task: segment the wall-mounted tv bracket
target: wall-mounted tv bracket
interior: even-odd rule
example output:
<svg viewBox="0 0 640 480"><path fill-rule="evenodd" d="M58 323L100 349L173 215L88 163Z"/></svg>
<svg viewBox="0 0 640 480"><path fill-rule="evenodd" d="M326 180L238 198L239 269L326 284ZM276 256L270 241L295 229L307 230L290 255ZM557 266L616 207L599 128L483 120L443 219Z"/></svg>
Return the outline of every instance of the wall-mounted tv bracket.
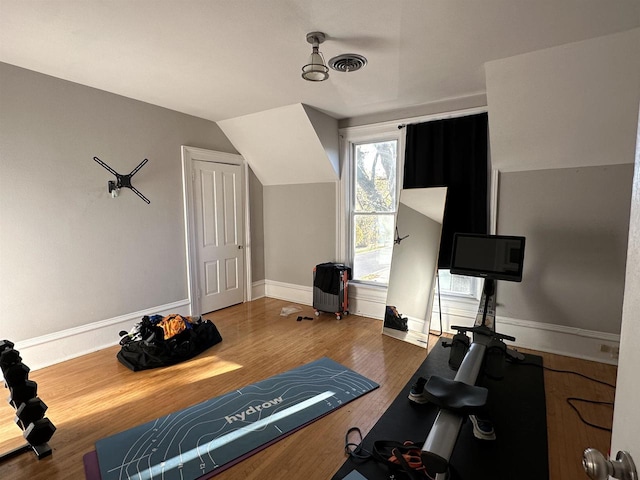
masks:
<svg viewBox="0 0 640 480"><path fill-rule="evenodd" d="M409 235L403 236L405 237L401 237L399 236L397 225L395 229L396 233L394 241L394 244L398 244L398 246L401 242L403 240L409 237Z"/></svg>
<svg viewBox="0 0 640 480"><path fill-rule="evenodd" d="M119 174L104 162L97 157L93 157L93 159L116 177L116 181L108 181L108 188L109 192L114 198L118 196L119 189L125 187L130 189L144 201L149 205L151 201L147 198L131 184L131 178L149 161L146 158L128 174L124 175Z"/></svg>

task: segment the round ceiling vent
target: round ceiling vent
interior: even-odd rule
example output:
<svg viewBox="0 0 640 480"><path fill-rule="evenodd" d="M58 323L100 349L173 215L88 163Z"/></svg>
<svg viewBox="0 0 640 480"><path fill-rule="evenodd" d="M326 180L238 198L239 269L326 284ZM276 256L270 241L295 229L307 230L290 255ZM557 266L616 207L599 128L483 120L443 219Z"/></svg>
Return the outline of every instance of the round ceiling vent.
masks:
<svg viewBox="0 0 640 480"><path fill-rule="evenodd" d="M367 60L364 56L356 54L350 53L335 56L329 60L328 65L331 69L341 72L351 72L356 71L362 68L367 64Z"/></svg>

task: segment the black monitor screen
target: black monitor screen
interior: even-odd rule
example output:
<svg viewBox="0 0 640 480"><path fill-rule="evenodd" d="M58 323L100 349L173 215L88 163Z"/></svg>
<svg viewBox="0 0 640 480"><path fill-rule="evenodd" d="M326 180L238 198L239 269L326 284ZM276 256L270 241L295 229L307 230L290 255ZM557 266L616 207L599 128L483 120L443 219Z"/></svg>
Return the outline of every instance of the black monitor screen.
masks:
<svg viewBox="0 0 640 480"><path fill-rule="evenodd" d="M467 234L455 233L454 239L451 266L450 270L452 274L475 276L498 280L514 281L518 282L522 280L525 238L517 236L491 235Z"/></svg>

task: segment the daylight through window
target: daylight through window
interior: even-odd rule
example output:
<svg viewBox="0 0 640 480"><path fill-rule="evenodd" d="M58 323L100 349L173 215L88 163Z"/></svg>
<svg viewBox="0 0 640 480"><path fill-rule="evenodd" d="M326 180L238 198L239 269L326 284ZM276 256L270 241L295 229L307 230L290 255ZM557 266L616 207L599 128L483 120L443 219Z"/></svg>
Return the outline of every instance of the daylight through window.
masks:
<svg viewBox="0 0 640 480"><path fill-rule="evenodd" d="M388 141L358 144L353 145L354 173L353 203L351 225L352 230L353 276L355 280L380 284L388 283L394 236L394 224L397 201L397 179L396 175L398 141Z"/></svg>

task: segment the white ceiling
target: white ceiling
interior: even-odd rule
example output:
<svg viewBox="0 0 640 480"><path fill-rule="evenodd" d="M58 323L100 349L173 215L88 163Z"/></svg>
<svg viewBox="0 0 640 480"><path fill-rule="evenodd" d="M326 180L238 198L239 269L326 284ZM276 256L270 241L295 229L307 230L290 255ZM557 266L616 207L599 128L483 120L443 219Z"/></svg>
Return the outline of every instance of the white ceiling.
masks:
<svg viewBox="0 0 640 480"><path fill-rule="evenodd" d="M297 104L226 120L220 121L219 126L249 164L262 185L274 185L335 182L339 177L338 140L337 136L338 130L337 121L326 115L312 110L301 104ZM323 126L323 120L329 123Z"/></svg>
<svg viewBox="0 0 640 480"><path fill-rule="evenodd" d="M484 62L571 42L631 29L640 25L640 0L250 0L0 0L0 61L215 121L229 119L300 103L306 104L338 119L396 110L485 92ZM366 56L369 63L363 70L350 73L335 72L323 83L306 82L299 76L311 50L305 33L317 30L325 32L327 40L320 48L326 60L341 53L357 53Z"/></svg>

